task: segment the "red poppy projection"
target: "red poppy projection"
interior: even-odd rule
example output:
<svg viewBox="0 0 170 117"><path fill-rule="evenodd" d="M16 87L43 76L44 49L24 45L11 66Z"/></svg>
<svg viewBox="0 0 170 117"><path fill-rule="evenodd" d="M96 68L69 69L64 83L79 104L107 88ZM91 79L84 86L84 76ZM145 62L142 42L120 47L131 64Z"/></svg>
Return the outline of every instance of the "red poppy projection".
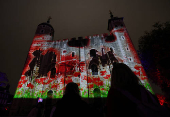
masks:
<svg viewBox="0 0 170 117"><path fill-rule="evenodd" d="M31 45L24 67L21 77L18 84L16 92L14 98L47 98L47 92L51 90L53 91L53 98L62 98L65 87L69 82L74 82L78 84L80 91L81 96L87 98L93 98L94 96L93 91L95 88L99 88L101 92L101 97L107 97L108 91L110 87L111 73L113 66L114 62L124 63L128 65L140 79L140 81L148 90L152 92L150 85L148 84L148 80L144 70L128 34L124 25L118 28L114 28L110 31L110 35L104 34L100 35L89 36L85 38L81 38L75 39L76 38L54 41L52 41L52 36L49 34L36 34Z"/></svg>

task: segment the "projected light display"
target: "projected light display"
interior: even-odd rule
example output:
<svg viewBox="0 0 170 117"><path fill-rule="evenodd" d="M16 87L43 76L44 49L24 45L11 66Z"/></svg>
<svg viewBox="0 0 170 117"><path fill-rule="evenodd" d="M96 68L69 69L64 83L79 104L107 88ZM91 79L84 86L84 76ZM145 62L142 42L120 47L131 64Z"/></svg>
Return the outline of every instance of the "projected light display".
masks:
<svg viewBox="0 0 170 117"><path fill-rule="evenodd" d="M50 26L43 23L38 26L37 30L29 51L25 65L20 79L17 88L14 98L38 98L46 98L49 90L53 91L52 98L62 98L65 87L69 82L74 82L78 84L80 91L81 96L87 98L93 98L94 96L93 91L95 88L99 88L101 93L101 97L107 97L108 92L110 87L111 76L111 72L113 67L114 62L124 63L128 65L132 70L139 78L141 83L150 91L153 92L148 82L147 77L136 52L128 34L124 25L122 25L112 28L109 35L107 34L88 36L85 38L80 37L77 39L74 38L55 41L52 41L53 36L51 34L47 34L44 30L44 28L49 28L50 31ZM119 20L111 25L122 22L123 22L121 17ZM37 32L38 31L42 33Z"/></svg>

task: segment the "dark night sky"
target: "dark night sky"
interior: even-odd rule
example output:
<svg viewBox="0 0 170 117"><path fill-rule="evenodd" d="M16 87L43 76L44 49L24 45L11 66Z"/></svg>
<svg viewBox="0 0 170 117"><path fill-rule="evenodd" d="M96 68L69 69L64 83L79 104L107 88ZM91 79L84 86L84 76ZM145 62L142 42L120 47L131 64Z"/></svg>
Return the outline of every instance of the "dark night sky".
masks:
<svg viewBox="0 0 170 117"><path fill-rule="evenodd" d="M170 0L83 0L20 0L0 0L0 16L1 14L0 23L1 21L0 28L0 71L6 73L8 77L11 86L10 91L13 95L17 86L18 81L22 72L23 67L31 44L38 24L47 21L48 16L52 16L51 24L55 31L54 40L76 37L83 36L91 36L97 34L108 33L107 28L108 19L110 18L109 14L109 10L111 10L114 16L124 17L124 21L127 29L134 45L137 50L138 48L138 41L139 37L143 35L145 30L149 31L154 23L158 21L163 22L170 21ZM160 93L160 89L154 86L153 91Z"/></svg>

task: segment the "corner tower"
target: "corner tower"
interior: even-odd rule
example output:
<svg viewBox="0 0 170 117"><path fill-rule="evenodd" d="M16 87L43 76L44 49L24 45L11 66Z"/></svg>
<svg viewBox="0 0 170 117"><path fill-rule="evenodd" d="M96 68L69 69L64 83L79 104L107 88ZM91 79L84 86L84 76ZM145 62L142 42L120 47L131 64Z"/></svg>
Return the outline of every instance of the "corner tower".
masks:
<svg viewBox="0 0 170 117"><path fill-rule="evenodd" d="M109 11L110 13L110 19L108 21L108 30L111 31L114 29L119 29L125 26L123 21L123 17L117 18L119 17L114 17L111 11Z"/></svg>
<svg viewBox="0 0 170 117"><path fill-rule="evenodd" d="M114 35L115 36L117 40L116 42L118 47L120 51L120 57L122 58L123 62L124 63L128 65L134 72L139 78L141 83L150 91L153 93L153 92L148 82L148 79L145 72L143 67L141 63L137 53L133 44L128 33L124 23L123 21L123 17L117 18L119 17L114 17L111 11L110 10L110 15L111 19L108 20L108 30L110 31L110 35Z"/></svg>
<svg viewBox="0 0 170 117"><path fill-rule="evenodd" d="M51 72L56 72L51 68L55 68L55 64L56 56L55 52L50 48L53 48L54 42L53 44L54 31L53 27L49 24L50 22L51 17L49 17L47 21L47 22L39 24L35 33L34 38L29 50L25 64L23 70L21 77L18 84L16 92L14 96L14 98L33 98L42 97L43 92L37 92L36 94L36 90L43 90L44 81L40 81L42 77L46 77L51 74L49 74L49 70ZM56 74L54 73L51 75Z"/></svg>
<svg viewBox="0 0 170 117"><path fill-rule="evenodd" d="M49 24L50 22L51 17L49 17L47 21L38 25L36 31L31 45L27 56L23 70L19 81L17 86L16 93L15 91L13 102L10 111L9 115L16 115L18 112L20 115L24 115L24 113L28 113L32 105L37 103L37 97L42 97L43 95L46 96L46 93L44 92L43 91L45 80L42 80L44 79L39 77L43 77L48 75L48 70L50 74L51 73L50 69L47 69L55 66L55 64L53 64L55 60L55 55L53 51L48 53L48 50L53 44L54 31L53 27ZM50 62L50 63L47 62L51 61ZM48 92L50 89L47 91Z"/></svg>
<svg viewBox="0 0 170 117"><path fill-rule="evenodd" d="M54 35L54 30L52 26L50 25L50 21L51 17L49 17L47 21L48 22L41 23L39 24L35 33L35 36L46 36L46 38L42 38L42 39L47 40L51 40L52 42Z"/></svg>

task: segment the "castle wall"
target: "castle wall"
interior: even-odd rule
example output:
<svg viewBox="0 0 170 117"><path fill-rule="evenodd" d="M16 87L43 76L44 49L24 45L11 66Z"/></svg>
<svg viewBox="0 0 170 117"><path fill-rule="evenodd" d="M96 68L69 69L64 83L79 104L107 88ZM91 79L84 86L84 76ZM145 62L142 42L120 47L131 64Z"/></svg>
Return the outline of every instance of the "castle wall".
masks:
<svg viewBox="0 0 170 117"><path fill-rule="evenodd" d="M50 39L51 37L47 35L38 36L37 38L35 35L34 41L31 46L29 51L28 58L23 71L22 76L19 82L14 98L35 98L39 97L42 98L46 98L49 90L53 90L53 98L61 98L63 94L65 86L70 82L74 82L78 84L80 91L82 97L93 97L93 90L98 87L101 91L102 97L106 97L110 86L111 74L110 76L111 71L114 66L112 64L115 62L122 62L128 65L141 80L142 84L147 84L147 78L142 66L136 54L133 46L130 41L130 39L124 26L116 29L112 30L110 35L105 34L99 35L90 36L84 39L81 38L77 39L67 39L56 41L51 41ZM151 91L150 87L146 87L150 90Z"/></svg>
<svg viewBox="0 0 170 117"><path fill-rule="evenodd" d="M132 43L129 36L125 26L121 18L111 21L109 25L110 34L105 34L89 36L85 38L80 37L77 39L74 38L70 39L65 39L56 41L52 41L53 39L53 29L50 25L44 26L44 23L39 25L32 43L24 66L23 71L16 90L14 97L14 102L12 107L13 113L20 107L24 107L25 105L29 105L27 111L28 111L31 105L36 104L36 100L39 96L39 98L47 99L47 92L53 90L53 96L52 94L53 101L62 98L64 91L66 85L70 82L74 82L78 84L80 91L80 95L87 100L94 97L94 89L96 88L100 89L101 95L103 99L107 97L108 92L111 85L111 74L114 62L124 63L128 65L132 70L139 78L141 82L148 90L152 92L152 90L148 82L147 77ZM30 106L28 103L29 100L33 102ZM24 103L18 103L21 98Z"/></svg>

